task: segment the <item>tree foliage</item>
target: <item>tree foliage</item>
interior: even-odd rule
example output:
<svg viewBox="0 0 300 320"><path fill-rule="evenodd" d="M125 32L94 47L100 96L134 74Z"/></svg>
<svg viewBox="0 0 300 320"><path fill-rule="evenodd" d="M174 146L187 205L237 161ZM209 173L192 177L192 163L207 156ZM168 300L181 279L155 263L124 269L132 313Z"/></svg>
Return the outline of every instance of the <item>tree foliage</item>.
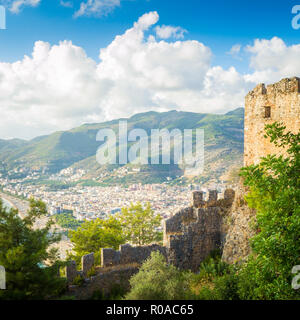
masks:
<svg viewBox="0 0 300 320"><path fill-rule="evenodd" d="M160 215L156 215L152 209L150 203L147 203L144 208L140 202L136 204L131 204L131 206L122 208L121 214L119 216L120 220L122 224L123 230L126 240L135 245L143 245L150 244L154 242L159 242L162 238L162 233L157 230L161 225L161 221L162 219Z"/></svg>
<svg viewBox="0 0 300 320"><path fill-rule="evenodd" d="M300 133L295 134L286 131L285 127L278 123L265 126L265 138L270 139L275 146L285 151L285 155L269 155L261 159L259 164L242 168L241 175L244 179L244 183L250 190L245 198L249 206L256 210L255 236L251 240L252 252L247 261L238 266L230 267L225 274L215 276L209 285L201 288L198 298L203 299L236 299L257 300L300 299L300 291L292 288L292 279L296 276L292 272L293 267L300 264L300 208L299 204L300 198Z"/></svg>
<svg viewBox="0 0 300 320"><path fill-rule="evenodd" d="M163 255L158 252L152 252L150 257L144 262L139 271L139 272L130 279L131 291L126 296L126 300L178 300L189 299L191 296L191 292L189 288L189 283L191 274L182 272L172 265L168 265Z"/></svg>
<svg viewBox="0 0 300 320"><path fill-rule="evenodd" d="M266 138L270 138L274 145L285 150L286 156L269 155L261 159L260 163L242 169L242 174L246 186L250 187L250 191L246 198L249 205L257 210L257 220L256 227L257 233L252 239L253 256L249 260L242 271L241 292L242 298L261 299L289 299L300 298L300 292L291 287L293 275L291 271L294 266L300 264L300 151L300 133L294 134L286 131L286 127L278 123L265 126Z"/></svg>
<svg viewBox="0 0 300 320"><path fill-rule="evenodd" d="M82 222L77 220L71 213L62 213L60 214L56 214L55 217L57 224L63 228L72 229L76 229L80 226Z"/></svg>
<svg viewBox="0 0 300 320"><path fill-rule="evenodd" d="M57 277L59 267L61 263L58 259L57 249L49 249L49 246L57 242L59 238L54 232L50 230L52 224L50 220L45 227L40 229L34 229L33 226L37 219L47 215L46 205L43 202L30 199L30 208L25 218L21 219L18 214L18 210L14 209L9 210L4 207L2 201L0 201L0 265L4 266L6 271L6 286L7 290L0 290L0 299L42 299L60 294L64 290L65 286L64 280Z"/></svg>
<svg viewBox="0 0 300 320"><path fill-rule="evenodd" d="M122 212L117 215L111 215L106 219L98 219L90 221L85 221L77 230L69 231L70 238L74 245L73 250L76 254L70 254L68 259L73 259L80 265L81 256L93 252L95 253L96 263L100 263L100 248L111 248L118 250L120 245L129 242L135 245L142 245L149 244L153 242L161 241L162 235L163 234L156 229L161 225L161 218L159 215L155 215L149 203L147 204L145 208L140 203L122 208Z"/></svg>
<svg viewBox="0 0 300 320"><path fill-rule="evenodd" d="M120 221L111 215L108 219L103 220L99 218L91 221L86 221L76 230L70 232L70 238L74 245L73 251L75 252L75 255L70 255L70 258L74 258L78 265L82 256L89 253L94 252L96 257L96 263L100 263L100 248L112 248L116 250L118 249L120 245L125 243L125 238L122 231L122 226Z"/></svg>

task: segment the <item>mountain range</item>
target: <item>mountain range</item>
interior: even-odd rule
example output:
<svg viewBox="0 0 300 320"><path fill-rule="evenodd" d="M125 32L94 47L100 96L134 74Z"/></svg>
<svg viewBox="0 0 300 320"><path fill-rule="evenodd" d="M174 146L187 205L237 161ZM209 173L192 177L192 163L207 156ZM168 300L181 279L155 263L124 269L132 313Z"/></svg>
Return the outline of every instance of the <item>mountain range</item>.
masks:
<svg viewBox="0 0 300 320"><path fill-rule="evenodd" d="M204 129L205 139L205 169L203 175L195 179L201 181L220 180L229 170L242 165L243 150L244 108L239 108L222 115L172 111L160 113L151 111L146 113L137 114L127 119L119 119L107 122L90 124L86 124L67 131L61 131L48 135L37 137L29 141L17 139L7 140L0 140L0 170L5 171L20 168L27 170L41 170L50 174L56 173L65 168L71 167L77 169L84 169L86 173L82 180L92 180L98 183L107 183L160 182L165 181L167 177L175 179L184 178L184 170L176 165L142 165L139 172L131 173L121 176L117 173L119 168L125 166L102 166L97 163L95 155L101 143L96 140L96 135L99 130L105 128L111 128L117 133L120 120L127 120L128 130L136 128L145 129L150 136L151 129L166 129L171 130L176 128L182 130L199 128ZM130 163L124 167L131 167Z"/></svg>

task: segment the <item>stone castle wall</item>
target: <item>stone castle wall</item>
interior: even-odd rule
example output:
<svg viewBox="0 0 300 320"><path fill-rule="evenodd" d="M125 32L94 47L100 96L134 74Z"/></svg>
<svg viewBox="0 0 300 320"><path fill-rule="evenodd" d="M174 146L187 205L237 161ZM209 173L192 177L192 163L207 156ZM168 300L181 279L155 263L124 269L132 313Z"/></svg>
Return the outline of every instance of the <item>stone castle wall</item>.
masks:
<svg viewBox="0 0 300 320"><path fill-rule="evenodd" d="M120 288L125 292L130 289L130 285L129 281L132 276L138 272L138 267L130 266L120 266L120 268L112 270L98 272L96 275L89 278L85 280L82 286L78 286L70 285L68 290L67 295L73 297L77 300L87 300L92 298L96 293L101 294L108 299L112 291L116 288Z"/></svg>
<svg viewBox="0 0 300 320"><path fill-rule="evenodd" d="M266 86L264 84L260 84L252 91L248 93L245 99L245 117L244 150L244 165L257 164L259 161L260 157L265 156L268 154L278 154L279 150L269 140L264 138L264 128L265 124L270 124L276 121L284 123L288 130L295 133L299 131L300 127L300 79L295 77L296 78L284 79L277 83Z"/></svg>
<svg viewBox="0 0 300 320"><path fill-rule="evenodd" d="M193 271L197 271L201 263L213 250L221 248L222 244L222 214L224 210L231 207L235 194L233 190L229 189L225 191L223 199L218 199L218 194L216 190L210 191L208 199L204 200L203 192L196 191L193 193L192 206L181 210L164 222L164 245L162 246L155 244L144 246L132 246L129 244L121 245L119 250L115 250L108 248L101 249L101 268L115 267L119 267L131 265L140 265L155 251L159 251L166 259L170 263L181 269L189 269ZM94 253L82 256L82 271L77 271L75 261L70 261L66 268L66 276L69 284L72 284L75 278L79 275L86 279L89 271L94 267Z"/></svg>
<svg viewBox="0 0 300 320"><path fill-rule="evenodd" d="M218 195L215 190L210 191L208 200L204 201L202 192L197 191L193 193L193 205L178 212L176 215L165 221L164 228L164 245L166 246L168 255L168 262L181 269L190 270L197 272L202 261L214 250L221 249L223 240L222 227L223 216L224 210L231 207L234 197L234 191L229 189L224 192L224 199L218 200Z"/></svg>
<svg viewBox="0 0 300 320"><path fill-rule="evenodd" d="M94 257L94 253L91 253L86 255L82 256L81 260L82 270L80 271L77 270L77 266L75 261L73 260L68 262L66 266L66 275L67 281L69 284L73 283L74 279L79 275L83 277L83 278L87 278L88 277L88 273L94 266L94 261L95 261Z"/></svg>
<svg viewBox="0 0 300 320"><path fill-rule="evenodd" d="M101 266L106 267L120 265L135 264L141 264L150 256L153 251L158 251L166 257L167 255L166 248L156 244L145 246L140 246L134 247L129 244L125 244L120 246L120 250L118 251L109 248L105 248L101 249Z"/></svg>
<svg viewBox="0 0 300 320"><path fill-rule="evenodd" d="M101 249L101 268L109 267L121 265L136 264L140 265L150 256L153 251L158 251L165 256L167 261L181 269L189 269L194 271L198 270L201 263L212 251L221 247L224 236L222 233L222 214L223 210L231 206L234 198L234 191L230 189L225 191L223 199L218 199L218 194L216 190L209 191L208 200L204 200L203 192L195 191L193 194L192 205L179 211L175 215L164 222L164 245L160 246L156 244L145 246L132 246L128 244L120 246L120 250L115 250L108 248Z"/></svg>

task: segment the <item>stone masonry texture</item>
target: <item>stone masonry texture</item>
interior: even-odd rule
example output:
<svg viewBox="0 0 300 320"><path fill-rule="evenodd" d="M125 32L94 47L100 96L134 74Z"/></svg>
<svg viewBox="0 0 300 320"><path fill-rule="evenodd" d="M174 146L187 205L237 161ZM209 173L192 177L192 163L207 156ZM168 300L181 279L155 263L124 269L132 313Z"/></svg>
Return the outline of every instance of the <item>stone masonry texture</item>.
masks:
<svg viewBox="0 0 300 320"><path fill-rule="evenodd" d="M69 261L66 267L66 275L67 281L68 283L72 283L77 276L78 274L76 266L76 262L72 260L73 261Z"/></svg>
<svg viewBox="0 0 300 320"><path fill-rule="evenodd" d="M134 263L141 264L150 256L153 251L158 251L166 257L167 255L166 248L155 244L147 246L142 246L134 247L129 244L125 244L120 246L120 250L118 251L109 248L105 248L101 250L101 261L102 267L114 266L119 265L125 265Z"/></svg>
<svg viewBox="0 0 300 320"><path fill-rule="evenodd" d="M295 77L281 80L280 82L266 86L264 84L260 84L254 88L254 90L248 93L245 99L245 122L244 145L244 165L256 164L259 162L260 158L269 154L277 154L280 152L278 148L273 145L269 140L264 138L264 127L266 124L270 124L276 121L281 122L286 126L288 130L294 133L298 132L300 128L300 79Z"/></svg>
<svg viewBox="0 0 300 320"><path fill-rule="evenodd" d="M197 272L202 261L214 250L221 249L222 243L222 227L223 216L222 218L223 209L228 208L232 205L234 198L234 190L225 190L224 199L218 200L218 193L214 190L210 191L208 201L204 201L202 192L196 191L193 194L193 203L191 207L182 210L172 217L165 221L164 230L164 245L166 246L168 255L168 262L181 269L191 270Z"/></svg>
<svg viewBox="0 0 300 320"><path fill-rule="evenodd" d="M84 275L86 276L89 270L90 271L94 265L94 253L89 253L91 254L84 255L81 260L82 264L82 270Z"/></svg>

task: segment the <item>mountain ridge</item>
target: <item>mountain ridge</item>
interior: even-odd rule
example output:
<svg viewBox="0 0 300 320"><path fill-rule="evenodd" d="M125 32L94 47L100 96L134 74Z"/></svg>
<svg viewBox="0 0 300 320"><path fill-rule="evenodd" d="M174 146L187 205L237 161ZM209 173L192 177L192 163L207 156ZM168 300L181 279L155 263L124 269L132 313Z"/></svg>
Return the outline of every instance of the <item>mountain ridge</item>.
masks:
<svg viewBox="0 0 300 320"><path fill-rule="evenodd" d="M216 173L218 177L226 171L225 167L240 163L243 151L243 124L244 108L238 108L223 115L204 113L197 113L178 111L174 110L167 112L158 112L152 111L144 113L136 114L129 118L124 118L100 123L84 124L66 131L58 131L51 134L35 138L29 141L25 141L16 139L10 140L0 140L0 164L10 169L22 167L31 170L43 170L53 174L71 166L75 167L81 163L85 163L96 171L102 168L97 163L95 157L96 152L101 143L95 140L98 130L109 127L117 133L119 121L126 120L128 125L128 130L135 128L145 129L149 135L152 129L167 129L171 130L176 128L181 130L201 128L204 129L205 135L206 169ZM231 155L232 161L226 160ZM154 171L162 169L156 168ZM220 157L224 158L224 162ZM215 164L221 162L219 165Z"/></svg>

